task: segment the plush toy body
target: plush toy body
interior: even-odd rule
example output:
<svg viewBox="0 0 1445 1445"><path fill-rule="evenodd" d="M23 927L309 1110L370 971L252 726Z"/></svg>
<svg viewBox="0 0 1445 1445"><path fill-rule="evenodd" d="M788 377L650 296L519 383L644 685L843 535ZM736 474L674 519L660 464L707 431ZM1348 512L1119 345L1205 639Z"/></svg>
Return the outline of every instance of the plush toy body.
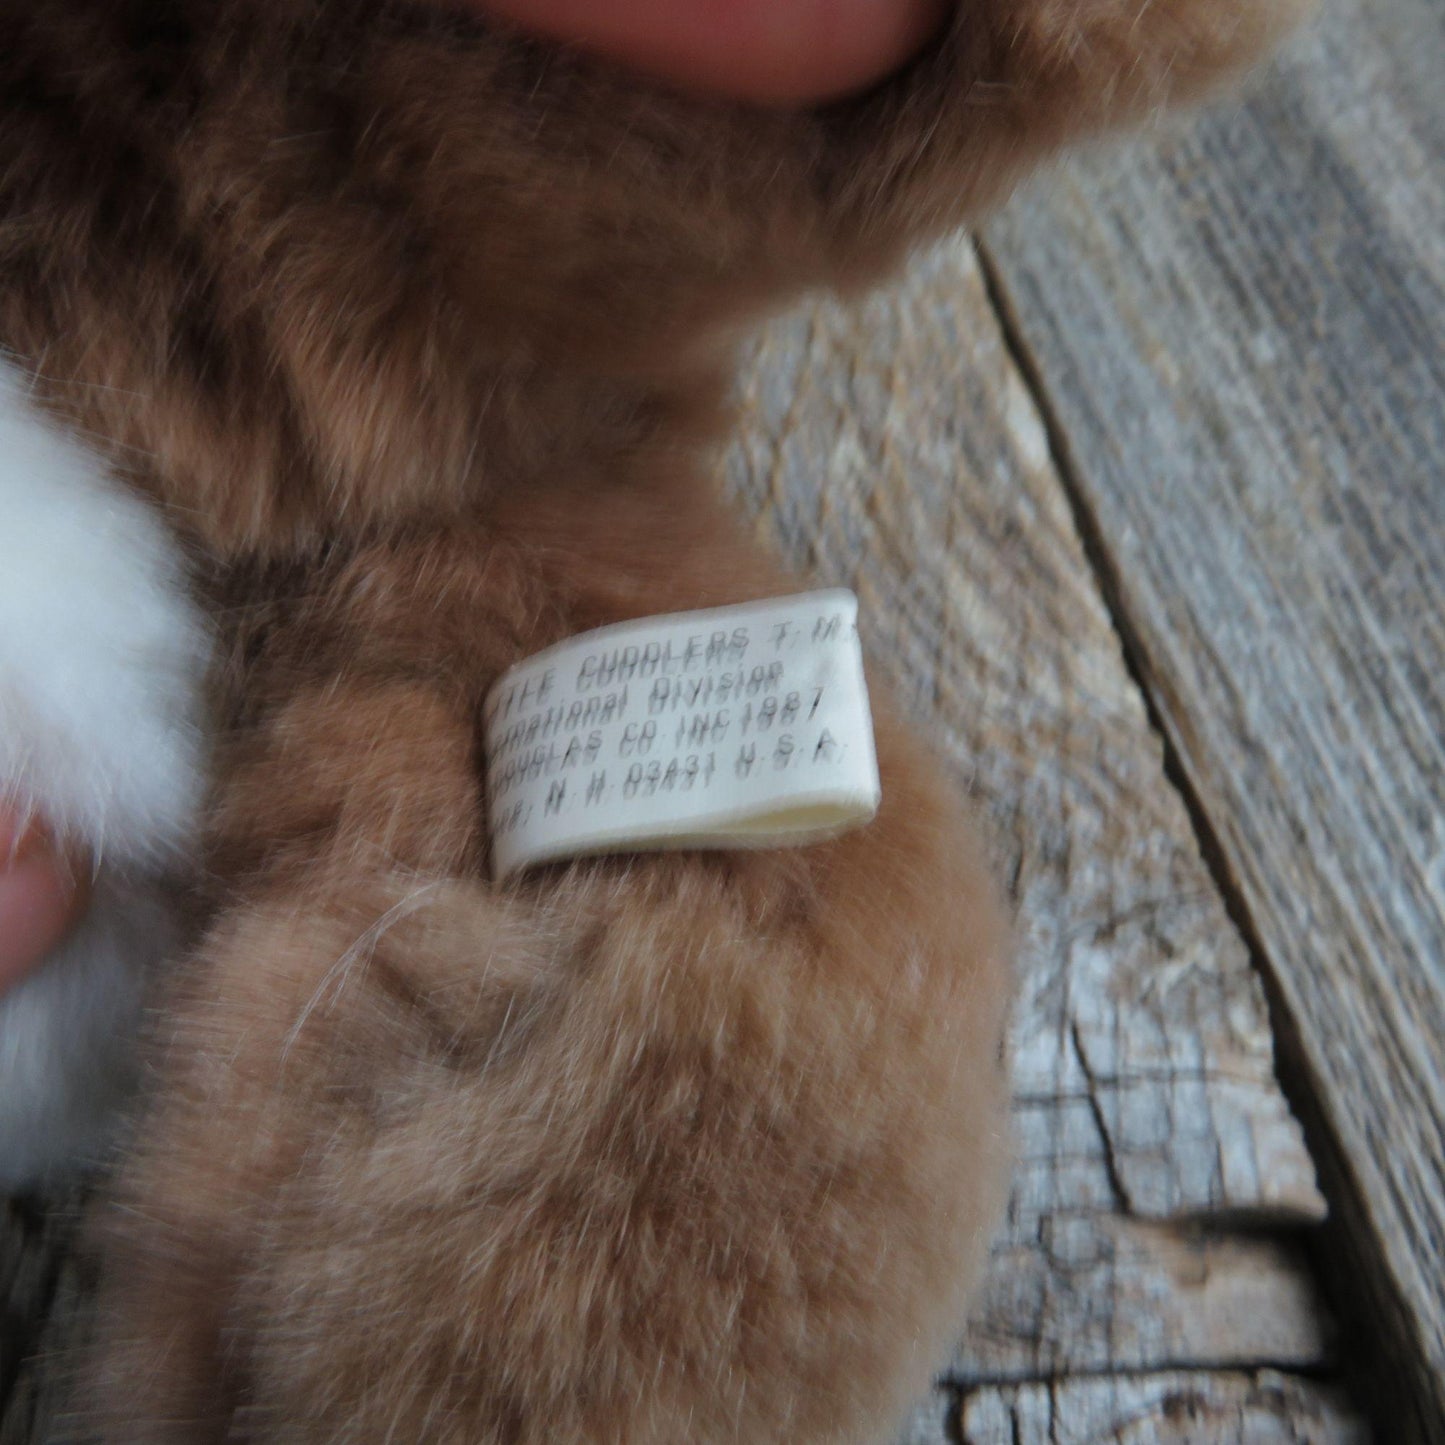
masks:
<svg viewBox="0 0 1445 1445"><path fill-rule="evenodd" d="M689 100L446 12L372 0L0 0L0 342L12 356L5 404L36 458L0 478L52 556L110 517L105 567L49 565L24 591L40 613L68 591L98 624L55 622L43 659L0 604L0 782L112 857L128 883L201 859L190 893L205 936L157 985L146 1106L98 1221L103 1280L95 1340L79 1365L77 1435L115 1442L825 1442L881 1439L945 1350L1002 1195L1006 1098L1001 1038L1009 984L1003 928L955 800L932 761L874 694L884 805L868 828L810 849L590 859L488 884L478 754L481 699L508 664L601 623L793 591L713 500L706 460L722 431L728 342L738 322L804 284L864 280L903 248L996 196L1022 165L1066 137L1190 92L1257 48L1283 17L1244 0L1169 0L1151 7L1005 0L960 12L930 54L877 93L809 115L772 114ZM0 1069L41 1077L18 1053L24 993L0 1012ZM128 998L132 964L87 953ZM0 1127L34 1142L36 1115L10 1108ZM56 1064L40 1103L74 1073Z"/></svg>

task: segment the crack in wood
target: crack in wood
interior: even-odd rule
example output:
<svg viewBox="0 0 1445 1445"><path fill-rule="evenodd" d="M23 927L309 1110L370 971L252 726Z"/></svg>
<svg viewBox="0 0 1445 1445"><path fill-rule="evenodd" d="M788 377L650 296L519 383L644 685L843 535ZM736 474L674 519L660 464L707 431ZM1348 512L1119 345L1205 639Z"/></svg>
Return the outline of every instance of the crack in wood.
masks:
<svg viewBox="0 0 1445 1445"><path fill-rule="evenodd" d="M1103 1149L1103 1160L1117 1208L1124 1212L1133 1212L1133 1207L1125 1180L1120 1171L1110 1130L1098 1097L1098 1083L1092 1071L1080 1034L1077 1022L1070 1020L1070 1035L1077 1060L1088 1086L1084 1096L1094 1117Z"/></svg>

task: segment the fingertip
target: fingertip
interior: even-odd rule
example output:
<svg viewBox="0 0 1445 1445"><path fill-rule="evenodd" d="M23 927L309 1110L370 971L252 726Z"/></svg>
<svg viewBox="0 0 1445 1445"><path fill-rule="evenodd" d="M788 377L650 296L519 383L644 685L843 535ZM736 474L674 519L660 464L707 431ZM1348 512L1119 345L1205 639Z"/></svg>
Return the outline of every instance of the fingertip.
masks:
<svg viewBox="0 0 1445 1445"><path fill-rule="evenodd" d="M0 810L0 995L38 968L63 940L83 908L88 889L78 868L55 846L41 827L9 810Z"/></svg>
<svg viewBox="0 0 1445 1445"><path fill-rule="evenodd" d="M770 105L808 105L833 99L873 84L906 62L942 23L946 0L605 0L466 0L470 4L536 32L590 49L687 88Z"/></svg>

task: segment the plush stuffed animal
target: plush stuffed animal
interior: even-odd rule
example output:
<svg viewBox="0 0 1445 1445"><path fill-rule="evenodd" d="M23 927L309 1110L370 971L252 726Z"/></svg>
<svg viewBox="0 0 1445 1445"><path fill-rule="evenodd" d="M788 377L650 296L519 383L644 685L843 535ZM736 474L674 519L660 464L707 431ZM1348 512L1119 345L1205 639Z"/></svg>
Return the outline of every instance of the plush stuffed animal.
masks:
<svg viewBox="0 0 1445 1445"><path fill-rule="evenodd" d="M75 1434L108 1442L548 1442L559 1445L879 1441L943 1355L1003 1194L1007 1093L1001 1041L1009 987L1005 932L956 796L874 688L883 805L869 826L813 847L589 857L489 883L479 740L487 689L515 661L589 627L796 590L716 502L709 461L725 427L729 348L741 325L809 284L856 284L1000 195L1024 166L1063 141L1188 96L1259 50L1286 18L1290 0L981 0L959 8L930 51L873 93L801 114L689 98L470 17L382 0L0 0L0 735L0 786L97 851L108 882L70 952L0 1005L0 1153L11 1185L100 1147L93 1104L116 1091L164 896L181 888L187 945L155 977L141 1113L97 1214L101 1277L95 1336L77 1365Z"/></svg>

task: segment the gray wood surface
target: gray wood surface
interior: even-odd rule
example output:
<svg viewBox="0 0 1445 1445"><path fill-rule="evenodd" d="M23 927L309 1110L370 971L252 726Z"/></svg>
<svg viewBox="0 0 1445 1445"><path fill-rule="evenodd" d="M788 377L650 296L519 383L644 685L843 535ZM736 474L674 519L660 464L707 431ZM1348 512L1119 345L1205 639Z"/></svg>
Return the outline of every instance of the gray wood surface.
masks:
<svg viewBox="0 0 1445 1445"><path fill-rule="evenodd" d="M1300 1135L1273 1077L1271 1032L1260 986L1201 858L1071 521L1037 414L1006 352L969 243L958 241L923 256L898 285L854 309L825 301L772 327L756 350L743 387L749 429L730 466L735 491L757 511L759 529L804 567L859 591L866 643L988 814L996 856L1017 900L1024 968L1012 1042L1024 1153L1029 1165L1014 1202L1027 1222L1061 1202L1117 1205L1143 1217L1249 1212L1304 1223L1325 1212Z"/></svg>
<svg viewBox="0 0 1445 1445"><path fill-rule="evenodd" d="M1367 1445L1365 1430L1338 1392L1313 1382L1267 1370L1250 1374L1166 1373L1142 1376L1087 1378L979 1391L962 1401L957 1439L963 1445L992 1445L999 1440L1014 1445L1261 1445Z"/></svg>
<svg viewBox="0 0 1445 1445"><path fill-rule="evenodd" d="M748 423L728 474L763 535L806 569L859 591L864 635L880 665L972 791L1017 904L1022 960L1014 1049L1019 1160L1010 1207L976 1319L947 1378L957 1388L1187 1366L1203 1374L1273 1364L1328 1370L1334 1351L1328 1314L1295 1241L1324 1213L1309 1158L1273 1074L1270 1026L1260 985L1201 855L1074 526L1038 413L1010 357L970 244L958 240L921 257L900 284L856 309L821 301L771 327L752 354L741 390Z"/></svg>
<svg viewBox="0 0 1445 1445"><path fill-rule="evenodd" d="M1368 1445L1368 1435L1346 1399L1333 1387L1275 1371L1251 1372L1166 1372L1143 1375L1085 1377L1057 1382L983 1387L958 1394L938 1390L915 1410L897 1445L1100 1445L1103 1441L1118 1445Z"/></svg>
<svg viewBox="0 0 1445 1445"><path fill-rule="evenodd" d="M975 1324L947 1379L966 1386L982 1381L1047 1380L1071 1374L1157 1370L1177 1366L1194 1369L1249 1368L1265 1363L1309 1370L1333 1363L1336 1348L1329 1311L1296 1244L1288 1239L1142 1222L1118 1214L1075 1211L1062 1202L1057 1211L1039 1222L1037 1233L1020 1243L1016 1235L997 1253Z"/></svg>
<svg viewBox="0 0 1445 1445"><path fill-rule="evenodd" d="M1445 481L1445 7L1437 0L1331 0L1321 18L1242 102L1209 112L1160 142L1079 162L1019 198L985 233L985 255L1058 444L1116 613L1275 987L1297 1084L1318 1114L1341 1207L1333 1242L1371 1334L1387 1333L1377 1362L1399 1364L1418 1407L1414 1430L1445 1440Z"/></svg>

